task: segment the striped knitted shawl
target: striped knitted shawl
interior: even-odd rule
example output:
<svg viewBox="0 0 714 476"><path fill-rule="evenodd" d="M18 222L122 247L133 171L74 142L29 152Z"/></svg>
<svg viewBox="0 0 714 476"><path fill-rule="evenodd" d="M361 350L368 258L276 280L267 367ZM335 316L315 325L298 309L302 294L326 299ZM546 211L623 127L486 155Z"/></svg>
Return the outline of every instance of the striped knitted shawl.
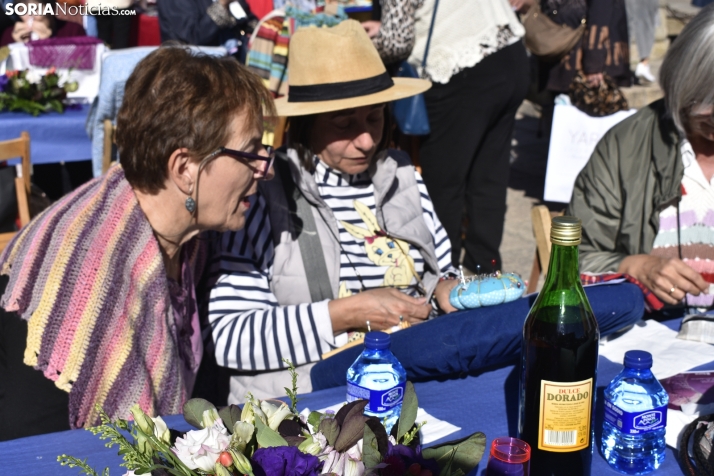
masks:
<svg viewBox="0 0 714 476"><path fill-rule="evenodd" d="M19 232L0 257L0 274L9 275L9 282L0 305L8 311L18 312L29 323L24 362L40 370L62 390L69 392L69 415L71 428L92 426L98 423L97 405L114 418L126 418L135 402L150 415L179 413L187 396L178 353L176 332L166 273L158 242L120 166L115 166L103 177L94 180L60 200ZM198 247L193 240L186 255L194 265Z"/></svg>

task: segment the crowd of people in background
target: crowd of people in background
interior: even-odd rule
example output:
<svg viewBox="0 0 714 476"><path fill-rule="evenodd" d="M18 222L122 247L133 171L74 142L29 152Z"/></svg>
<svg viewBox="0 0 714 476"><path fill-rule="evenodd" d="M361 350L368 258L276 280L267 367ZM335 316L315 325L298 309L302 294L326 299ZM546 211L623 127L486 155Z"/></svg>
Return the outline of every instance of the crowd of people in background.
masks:
<svg viewBox="0 0 714 476"><path fill-rule="evenodd" d="M96 423L95 409L80 402L101 403L112 416L125 414L139 399L151 413L177 413L188 395L205 392L219 374L230 402L239 402L248 389L262 398L280 394L289 381L283 357L303 367L301 389L309 391L310 368L326 354L371 330L418 323L455 311L448 300L460 265L472 272L500 269L512 137L518 108L529 93L539 94L545 124L551 120L556 94L567 93L578 76L590 88L655 80L649 68L656 18L656 0L375 0L372 19L347 20L343 10L309 0L277 3L281 14L258 19L247 0L156 0L161 39L174 45L223 46L233 59L201 56L179 47L160 48L140 62L129 79L116 125L120 165L56 205L21 231L0 258L3 293L0 338L8 360L0 366L0 381L17 417L37 416L32 425L1 415L0 439ZM694 19L669 52L659 79L666 95L609 132L578 179L569 212L583 219L582 271L629 273L665 303L710 307L708 276L714 271L698 261L714 262L712 214L714 159L714 5L710 5ZM527 52L521 18L536 2L553 22L574 29L586 24L582 38L556 61L547 61ZM81 24L46 16L8 17L3 11L1 44L86 34ZM391 102L422 94L430 132L417 140L408 137L394 125ZM130 46L131 15L96 17L95 34L115 50ZM110 374L110 356L82 353L108 339L110 331L122 333L128 352L118 375ZM263 115L287 118L286 146L275 152L262 147ZM82 307L68 300L86 284L60 265L70 259L89 266L103 289L83 289L90 297ZM61 322L87 318L99 329L86 340ZM139 342L130 338L123 318L129 315L145 332ZM640 60L634 72L630 68L630 40L634 35ZM704 234L679 234L680 221L705 229ZM416 69L419 78L398 77L404 61ZM23 260L37 270L52 267L51 273L35 280ZM101 1L120 9L136 8L130 0ZM32 409L42 402L26 395L38 395L51 402L42 413ZM251 34L267 48L251 56ZM118 302L104 300L106 289L120 293ZM165 349L161 363L150 362L157 347ZM139 273L144 288L129 286ZM58 334L72 349L55 345ZM112 250L103 247L108 236L115 241ZM134 393L122 396L117 382ZM60 281L67 296L51 285ZM31 253L41 245L47 255Z"/></svg>

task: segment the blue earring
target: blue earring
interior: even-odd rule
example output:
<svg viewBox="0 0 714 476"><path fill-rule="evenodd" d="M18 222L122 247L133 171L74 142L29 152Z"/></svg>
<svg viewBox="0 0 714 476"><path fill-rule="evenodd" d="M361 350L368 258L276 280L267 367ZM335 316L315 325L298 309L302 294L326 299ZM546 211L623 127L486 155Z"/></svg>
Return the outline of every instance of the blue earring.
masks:
<svg viewBox="0 0 714 476"><path fill-rule="evenodd" d="M186 199L185 204L185 206L191 215L195 212L196 208L196 204L195 200L191 197L190 196Z"/></svg>

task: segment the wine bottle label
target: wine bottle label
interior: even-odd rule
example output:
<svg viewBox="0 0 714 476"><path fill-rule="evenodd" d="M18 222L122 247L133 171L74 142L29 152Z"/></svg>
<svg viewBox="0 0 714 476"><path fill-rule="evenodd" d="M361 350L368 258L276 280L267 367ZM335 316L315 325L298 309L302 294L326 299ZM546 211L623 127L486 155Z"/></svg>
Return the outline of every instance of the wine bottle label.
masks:
<svg viewBox="0 0 714 476"><path fill-rule="evenodd" d="M588 447L590 440L590 427L591 419L593 378L577 382L557 382L541 380L538 449L554 452L568 452L577 451Z"/></svg>
<svg viewBox="0 0 714 476"><path fill-rule="evenodd" d="M666 405L652 409L639 412L628 412L622 409L610 401L605 400L605 420L612 424L625 434L638 435L666 428L667 409Z"/></svg>
<svg viewBox="0 0 714 476"><path fill-rule="evenodd" d="M405 389L405 384L403 383L389 389L381 390L373 390L348 382L347 385L347 402L349 402L361 399L370 400L365 410L376 413L381 413L389 410L402 403Z"/></svg>

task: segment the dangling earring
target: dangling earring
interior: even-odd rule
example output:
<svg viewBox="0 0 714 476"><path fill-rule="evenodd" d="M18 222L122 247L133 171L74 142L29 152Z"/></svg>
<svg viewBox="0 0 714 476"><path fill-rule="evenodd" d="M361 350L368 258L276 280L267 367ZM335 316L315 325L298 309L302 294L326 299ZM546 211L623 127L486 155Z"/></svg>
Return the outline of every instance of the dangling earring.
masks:
<svg viewBox="0 0 714 476"><path fill-rule="evenodd" d="M193 215L196 209L196 204L195 200L191 197L192 191L192 190L189 191L189 195L187 198L185 202L185 206L191 215Z"/></svg>
<svg viewBox="0 0 714 476"><path fill-rule="evenodd" d="M196 204L195 200L191 197L190 196L186 199L185 203L185 207L189 212L192 216L196 209Z"/></svg>

